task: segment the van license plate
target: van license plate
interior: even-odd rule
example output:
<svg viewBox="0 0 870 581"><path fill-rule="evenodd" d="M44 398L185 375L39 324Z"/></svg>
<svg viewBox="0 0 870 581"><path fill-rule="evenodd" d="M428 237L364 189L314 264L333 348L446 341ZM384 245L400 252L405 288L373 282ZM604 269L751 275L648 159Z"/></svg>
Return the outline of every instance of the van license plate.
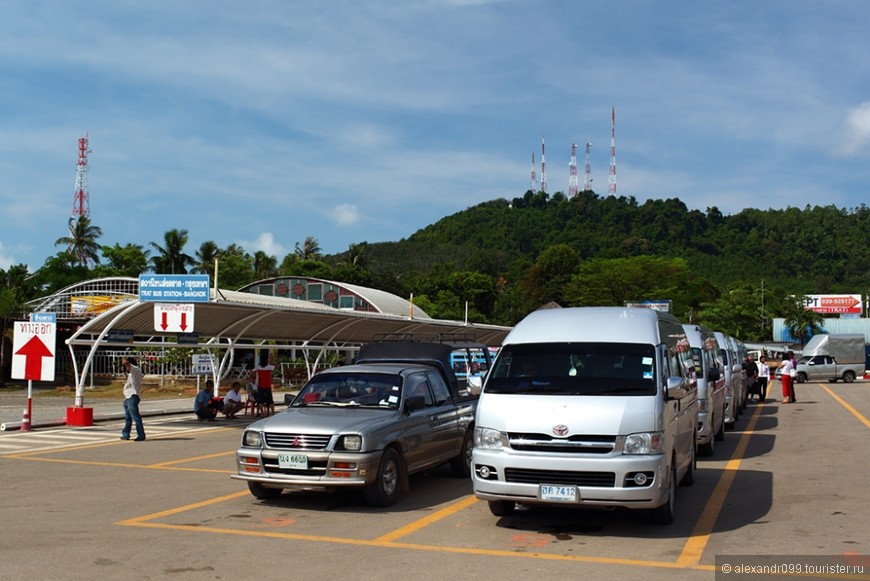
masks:
<svg viewBox="0 0 870 581"><path fill-rule="evenodd" d="M308 466L308 459L306 455L278 454L278 460L279 468L284 469L298 469L307 470Z"/></svg>
<svg viewBox="0 0 870 581"><path fill-rule="evenodd" d="M560 502L577 502L578 498L578 492L576 486L540 485L539 495L541 500Z"/></svg>

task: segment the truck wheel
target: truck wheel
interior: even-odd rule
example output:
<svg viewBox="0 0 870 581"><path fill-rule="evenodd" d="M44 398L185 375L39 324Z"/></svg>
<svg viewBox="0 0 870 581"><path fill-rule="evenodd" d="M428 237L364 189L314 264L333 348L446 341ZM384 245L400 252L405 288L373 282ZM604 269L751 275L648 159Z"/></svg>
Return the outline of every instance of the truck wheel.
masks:
<svg viewBox="0 0 870 581"><path fill-rule="evenodd" d="M671 476L668 485L668 498L664 504L650 511L650 518L655 523L665 525L672 523L674 519L675 498L676 490L676 468L672 460Z"/></svg>
<svg viewBox="0 0 870 581"><path fill-rule="evenodd" d="M512 501L488 501L489 511L495 516L507 516L513 513L517 504Z"/></svg>
<svg viewBox="0 0 870 581"><path fill-rule="evenodd" d="M283 490L279 488L268 488L256 482L248 482L248 488L252 495L258 499L263 500L269 500L276 499L281 496Z"/></svg>
<svg viewBox="0 0 870 581"><path fill-rule="evenodd" d="M846 383L852 383L855 379L855 375L853 371L849 370L848 370L844 372L842 376L842 380Z"/></svg>
<svg viewBox="0 0 870 581"><path fill-rule="evenodd" d="M796 381L799 383L804 383L807 381L807 377L806 373L802 372L799 372L796 377Z"/></svg>
<svg viewBox="0 0 870 581"><path fill-rule="evenodd" d="M374 482L365 488L364 495L368 504L379 507L385 507L393 505L396 501L398 497L400 476L400 461L398 453L392 448L387 448L382 456L377 476Z"/></svg>
<svg viewBox="0 0 870 581"><path fill-rule="evenodd" d="M473 442L472 431L469 429L465 434L460 452L457 456L450 460L451 469L454 475L461 478L469 478L471 475L471 462L473 446Z"/></svg>

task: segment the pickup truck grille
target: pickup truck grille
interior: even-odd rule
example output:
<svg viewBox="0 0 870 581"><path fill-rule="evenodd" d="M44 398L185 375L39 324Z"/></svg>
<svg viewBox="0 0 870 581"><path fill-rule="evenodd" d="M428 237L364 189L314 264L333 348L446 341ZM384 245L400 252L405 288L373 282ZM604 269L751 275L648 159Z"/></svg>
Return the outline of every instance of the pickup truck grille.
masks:
<svg viewBox="0 0 870 581"><path fill-rule="evenodd" d="M613 488L615 484L615 472L603 472L538 470L514 468L505 468L505 481L510 482L529 484L549 484L572 485L590 487L608 487Z"/></svg>
<svg viewBox="0 0 870 581"><path fill-rule="evenodd" d="M608 454L614 451L615 445L615 437L611 436L589 435L575 435L565 438L554 438L550 435L537 433L509 433L509 442L512 449L520 451L552 452L574 454L578 453L589 454Z"/></svg>
<svg viewBox="0 0 870 581"><path fill-rule="evenodd" d="M266 443L269 448L277 449L298 450L322 450L326 448L331 438L331 435L291 434L266 432L265 437Z"/></svg>

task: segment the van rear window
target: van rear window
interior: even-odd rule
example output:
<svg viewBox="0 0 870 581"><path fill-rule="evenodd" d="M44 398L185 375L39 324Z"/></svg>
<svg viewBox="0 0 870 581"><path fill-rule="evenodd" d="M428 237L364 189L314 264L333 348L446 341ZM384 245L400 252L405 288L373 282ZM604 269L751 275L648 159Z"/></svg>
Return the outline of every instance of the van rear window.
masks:
<svg viewBox="0 0 870 581"><path fill-rule="evenodd" d="M485 393L507 393L569 395L652 395L656 393L655 372L655 347L651 345L615 343L545 343L510 345L503 347L487 379Z"/></svg>

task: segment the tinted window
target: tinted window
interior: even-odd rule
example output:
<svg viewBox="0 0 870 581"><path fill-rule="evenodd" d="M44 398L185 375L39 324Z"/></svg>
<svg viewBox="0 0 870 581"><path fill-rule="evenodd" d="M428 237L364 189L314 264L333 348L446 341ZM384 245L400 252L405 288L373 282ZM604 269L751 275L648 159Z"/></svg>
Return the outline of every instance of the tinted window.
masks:
<svg viewBox="0 0 870 581"><path fill-rule="evenodd" d="M552 343L510 345L503 347L488 378L485 389L486 393L519 393L569 395L651 395L656 393L655 372L655 349L653 345L606 343Z"/></svg>

